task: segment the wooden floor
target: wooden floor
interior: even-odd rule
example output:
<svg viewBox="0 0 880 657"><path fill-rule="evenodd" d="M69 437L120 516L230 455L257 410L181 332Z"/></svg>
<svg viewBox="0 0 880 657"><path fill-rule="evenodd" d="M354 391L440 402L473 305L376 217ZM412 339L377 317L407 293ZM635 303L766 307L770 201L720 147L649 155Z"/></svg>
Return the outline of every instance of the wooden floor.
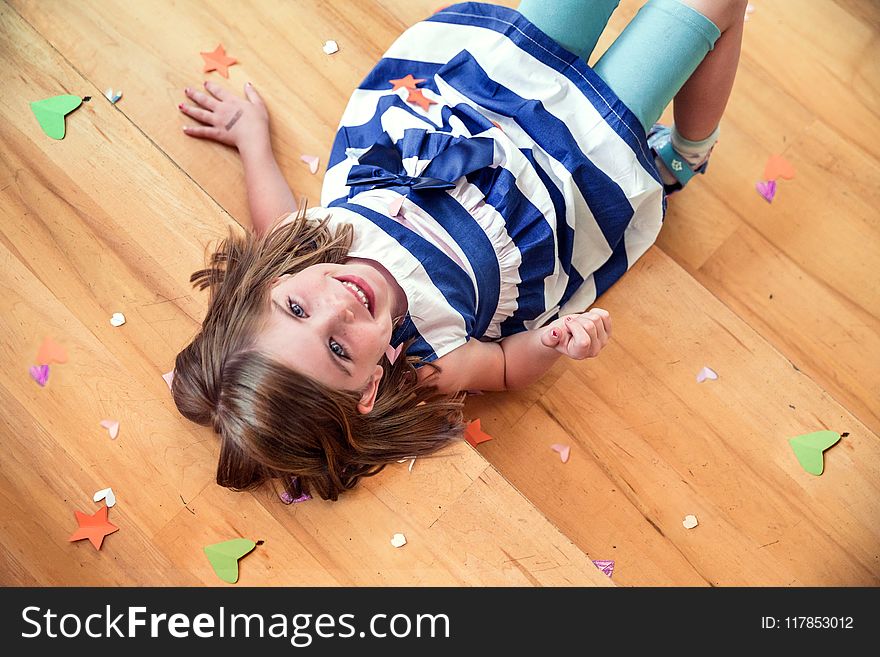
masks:
<svg viewBox="0 0 880 657"><path fill-rule="evenodd" d="M615 317L614 338L599 359L562 363L526 392L471 396L467 409L495 439L474 449L462 443L433 458L390 467L341 501L283 505L269 493L235 494L213 484L217 440L178 415L161 376L198 328L207 299L187 286L188 275L201 265L205 247L233 222L249 224L241 168L234 151L184 137L177 108L184 87L204 80L200 53L221 43L238 62L227 80L208 74L237 93L250 80L268 102L278 158L296 193L318 200L321 178L311 175L299 155L319 154L324 165L347 96L400 31L444 4L422 0L198 2L94 0L73 3L8 0L0 5L0 142L0 495L0 585L221 585L201 551L204 545L238 537L265 541L241 563L241 585L762 586L877 586L880 582L880 217L880 6L870 0L759 1L745 28L741 67L708 174L671 199L660 241L599 302ZM70 543L75 511L95 511L92 493L109 485L119 498L109 517L119 528L98 552L86 541ZM41 133L27 103L62 93L93 96L68 118L66 139L54 142ZM849 433L825 454L825 472L817 478L801 469L788 444L789 437L823 429ZM770 153L783 154L797 169L769 205L753 190ZM48 385L41 389L26 373L46 334L69 348L69 363L52 366ZM597 50L598 55L634 14L639 2L623 0ZM115 442L97 423L112 416L122 424ZM697 384L694 376L705 365L719 373L718 380ZM616 561L611 580L590 562L596 558ZM101 96L108 86L125 91L116 107ZM549 446L555 442L572 446L567 464ZM334 38L341 50L329 57L320 48ZM397 531L409 541L398 550L388 542ZM107 322L119 310L128 318L121 328ZM688 513L700 520L693 530L681 526Z"/></svg>

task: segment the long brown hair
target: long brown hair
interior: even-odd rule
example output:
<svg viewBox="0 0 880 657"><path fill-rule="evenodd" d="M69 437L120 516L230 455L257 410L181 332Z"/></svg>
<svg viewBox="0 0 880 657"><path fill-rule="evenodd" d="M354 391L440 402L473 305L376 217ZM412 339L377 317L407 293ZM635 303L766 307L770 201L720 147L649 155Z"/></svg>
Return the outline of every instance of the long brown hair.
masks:
<svg viewBox="0 0 880 657"><path fill-rule="evenodd" d="M429 376L420 382L416 369L418 359L400 356L393 364L383 355L381 362L384 371L372 411L363 415L357 410L358 392L332 389L256 350L255 340L269 307L270 282L284 274L294 274L317 263L340 263L345 260L352 240L351 225L341 226L332 235L326 219L319 222L307 220L304 207L295 218L262 236L232 229L210 257L206 267L191 275L193 286L210 292L209 308L199 334L177 355L171 392L178 409L188 420L212 427L221 439L216 483L237 490L254 489L267 482L280 483L293 498L310 492L335 501L342 491L353 488L361 477L374 475L390 463L435 452L463 434L462 397L438 395Z"/></svg>

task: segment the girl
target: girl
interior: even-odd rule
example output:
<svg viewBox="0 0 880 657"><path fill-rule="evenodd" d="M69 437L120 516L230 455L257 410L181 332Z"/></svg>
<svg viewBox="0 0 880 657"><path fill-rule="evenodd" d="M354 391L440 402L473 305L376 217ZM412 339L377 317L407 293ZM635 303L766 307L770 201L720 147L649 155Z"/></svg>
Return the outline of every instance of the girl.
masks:
<svg viewBox="0 0 880 657"><path fill-rule="evenodd" d="M592 69L585 63L618 0L524 0L518 10L477 3L454 4L411 28L398 39L350 98L333 145L319 208L299 208L272 155L265 104L249 83L242 99L209 82L204 92L188 89L180 111L200 124L184 127L186 134L237 147L244 166L253 231L247 235L230 234L191 282L210 291L209 309L199 335L177 356L172 396L183 415L218 432L221 442L217 483L240 491L278 480L293 499L311 491L329 500L395 460L434 453L462 434L462 391L518 389L538 379L561 354L578 360L597 356L612 333L609 313L597 308L582 312L649 248L661 227L666 197L704 171L733 82L739 54L745 0L650 0ZM673 96L675 126L653 125Z"/></svg>

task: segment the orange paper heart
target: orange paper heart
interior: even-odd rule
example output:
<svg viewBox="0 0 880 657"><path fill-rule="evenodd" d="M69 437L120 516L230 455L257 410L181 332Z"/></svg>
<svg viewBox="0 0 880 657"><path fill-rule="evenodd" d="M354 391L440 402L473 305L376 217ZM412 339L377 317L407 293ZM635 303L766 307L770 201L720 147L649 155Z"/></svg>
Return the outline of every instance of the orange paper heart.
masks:
<svg viewBox="0 0 880 657"><path fill-rule="evenodd" d="M52 340L50 337L46 337L38 350L36 362L41 365L46 365L54 363L67 363L68 356L65 348Z"/></svg>
<svg viewBox="0 0 880 657"><path fill-rule="evenodd" d="M794 178L795 174L795 169L786 159L779 155L773 155L770 156L765 167L763 176L764 180L775 180L781 177L789 180Z"/></svg>

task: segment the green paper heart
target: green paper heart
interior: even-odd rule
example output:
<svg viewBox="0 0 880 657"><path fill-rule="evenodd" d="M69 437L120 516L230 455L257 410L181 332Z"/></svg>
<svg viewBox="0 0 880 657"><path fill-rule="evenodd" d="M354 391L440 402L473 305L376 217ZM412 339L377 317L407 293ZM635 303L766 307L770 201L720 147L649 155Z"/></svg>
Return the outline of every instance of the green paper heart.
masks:
<svg viewBox="0 0 880 657"><path fill-rule="evenodd" d="M821 475L824 469L823 452L838 442L841 436L837 432L825 430L791 438L789 441L799 462L806 471L815 475Z"/></svg>
<svg viewBox="0 0 880 657"><path fill-rule="evenodd" d="M223 580L229 583L236 583L239 575L238 566L238 560L254 549L256 545L254 541L242 538L238 538L204 547L204 551L216 574Z"/></svg>
<svg viewBox="0 0 880 657"><path fill-rule="evenodd" d="M31 108L44 132L50 137L58 140L63 139L65 132L65 116L80 106L83 100L80 96L65 94L30 103Z"/></svg>

